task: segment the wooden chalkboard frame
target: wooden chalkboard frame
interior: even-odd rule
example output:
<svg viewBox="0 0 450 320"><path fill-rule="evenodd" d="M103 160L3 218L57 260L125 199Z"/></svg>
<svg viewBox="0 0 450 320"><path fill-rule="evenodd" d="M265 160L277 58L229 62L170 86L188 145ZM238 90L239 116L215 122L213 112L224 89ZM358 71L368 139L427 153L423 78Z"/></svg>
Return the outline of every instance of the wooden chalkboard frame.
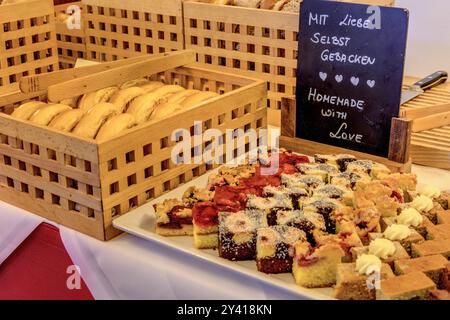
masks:
<svg viewBox="0 0 450 320"><path fill-rule="evenodd" d="M412 162L410 156L410 148L412 129L412 120L405 118L392 118L392 123L389 147L389 156L386 158L370 154L321 143L303 139L296 137L296 110L297 104L295 98L283 98L281 108L281 126L280 147L296 152L311 155L318 153L333 154L337 154L341 153L348 154L352 154L359 158L371 160L387 165L393 172L398 172L407 173L411 172Z"/></svg>

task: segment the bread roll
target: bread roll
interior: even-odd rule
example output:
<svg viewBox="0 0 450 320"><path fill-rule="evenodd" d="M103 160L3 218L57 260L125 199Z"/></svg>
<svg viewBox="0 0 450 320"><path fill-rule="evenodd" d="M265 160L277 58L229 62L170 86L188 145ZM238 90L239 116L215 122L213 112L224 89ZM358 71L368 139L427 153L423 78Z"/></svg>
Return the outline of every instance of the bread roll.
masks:
<svg viewBox="0 0 450 320"><path fill-rule="evenodd" d="M164 86L159 88L151 92L162 96L164 96L178 93L185 90L183 87L176 85L166 85Z"/></svg>
<svg viewBox="0 0 450 320"><path fill-rule="evenodd" d="M80 109L71 109L73 110L68 110L63 112L57 116L50 122L49 127L58 130L65 132L71 132L76 125L77 125L84 115L84 110Z"/></svg>
<svg viewBox="0 0 450 320"><path fill-rule="evenodd" d="M187 98L183 101L181 102L181 106L184 108L189 108L197 105L205 101L215 97L219 96L219 94L215 92L208 91L204 91L193 95Z"/></svg>
<svg viewBox="0 0 450 320"><path fill-rule="evenodd" d="M261 0L234 0L234 5L244 7L255 8L259 8Z"/></svg>
<svg viewBox="0 0 450 320"><path fill-rule="evenodd" d="M118 87L108 87L103 89L102 89L83 95L80 100L78 106L81 109L85 110L86 112L95 105L104 102L109 102L109 101L114 94L119 90Z"/></svg>
<svg viewBox="0 0 450 320"><path fill-rule="evenodd" d="M149 121L154 120L158 120L163 119L173 114L174 113L179 111L183 109L182 105L177 104L173 104L165 103L167 104L160 105L158 106L149 118Z"/></svg>
<svg viewBox="0 0 450 320"><path fill-rule="evenodd" d="M149 83L139 86L146 92L151 92L159 88L164 86L164 83L157 81L150 81Z"/></svg>
<svg viewBox="0 0 450 320"><path fill-rule="evenodd" d="M38 109L30 118L29 120L34 123L46 126L57 116L63 112L72 109L71 107L66 105L60 104L50 104Z"/></svg>
<svg viewBox="0 0 450 320"><path fill-rule="evenodd" d="M162 104L167 102L167 95L163 96L155 92L151 92L140 96L133 101L128 108L127 113L132 114L136 121L138 125L148 120L150 116L158 105Z"/></svg>
<svg viewBox="0 0 450 320"><path fill-rule="evenodd" d="M284 5L289 1L287 0L278 0L275 4L273 8L271 9L275 11L280 11Z"/></svg>
<svg viewBox="0 0 450 320"><path fill-rule="evenodd" d="M101 126L111 117L117 114L117 107L110 103L100 103L91 108L83 117L75 128L74 127L73 133L81 137L94 139L98 132Z"/></svg>
<svg viewBox="0 0 450 320"><path fill-rule="evenodd" d="M113 104L116 108L117 112L117 114L123 113L128 107L133 100L139 96L140 96L146 93L145 92L142 88L138 87L132 87L120 90L114 94L111 98L109 102Z"/></svg>
<svg viewBox="0 0 450 320"><path fill-rule="evenodd" d="M200 92L199 90L185 90L180 92L169 96L167 102L173 104L179 104L187 98L189 98L188 97Z"/></svg>
<svg viewBox="0 0 450 320"><path fill-rule="evenodd" d="M73 108L77 108L80 97L78 96L76 97L65 99L59 102L59 104L63 104L68 105Z"/></svg>
<svg viewBox="0 0 450 320"><path fill-rule="evenodd" d="M38 101L32 101L23 104L15 109L13 113L10 115L12 116L19 119L25 120L29 120L30 117L39 109L47 105L46 103Z"/></svg>
<svg viewBox="0 0 450 320"><path fill-rule="evenodd" d="M265 9L269 10L273 8L275 5L277 1L278 0L262 0L260 3L260 7L261 9Z"/></svg>
<svg viewBox="0 0 450 320"><path fill-rule="evenodd" d="M112 117L108 120L106 122L100 129L95 139L100 142L105 141L136 125L137 125L136 121L133 115L126 113L118 115Z"/></svg>
<svg viewBox="0 0 450 320"><path fill-rule="evenodd" d="M292 12L296 13L300 12L300 6L301 0L289 0L288 2L284 4L284 5L281 9L281 11Z"/></svg>
<svg viewBox="0 0 450 320"><path fill-rule="evenodd" d="M150 81L144 78L140 78L142 79L139 79L128 81L122 84L119 88L122 89L126 89L132 87L140 87L148 84Z"/></svg>

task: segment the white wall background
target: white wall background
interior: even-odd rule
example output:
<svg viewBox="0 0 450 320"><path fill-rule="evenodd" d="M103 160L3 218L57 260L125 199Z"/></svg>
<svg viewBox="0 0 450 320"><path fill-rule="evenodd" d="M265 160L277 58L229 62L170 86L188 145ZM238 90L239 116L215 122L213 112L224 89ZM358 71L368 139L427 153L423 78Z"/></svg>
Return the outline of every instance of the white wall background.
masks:
<svg viewBox="0 0 450 320"><path fill-rule="evenodd" d="M410 15L409 32L405 75L416 76L425 76L438 70L444 70L450 73L450 0L396 0L396 6L409 9Z"/></svg>

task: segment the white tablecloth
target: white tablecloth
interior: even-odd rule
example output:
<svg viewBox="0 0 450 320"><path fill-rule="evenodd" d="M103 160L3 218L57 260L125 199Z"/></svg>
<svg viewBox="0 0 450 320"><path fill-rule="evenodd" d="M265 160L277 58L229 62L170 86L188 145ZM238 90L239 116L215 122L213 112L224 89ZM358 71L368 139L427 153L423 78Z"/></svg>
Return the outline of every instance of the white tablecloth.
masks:
<svg viewBox="0 0 450 320"><path fill-rule="evenodd" d="M182 254L156 244L150 243L130 235L122 235L108 242L102 242L58 225L65 246L74 263L80 267L81 273L93 295L97 299L286 299L295 298L292 294L268 286L256 280L252 280L226 269L198 261L188 255ZM4 261L14 250L44 219L0 201L0 263ZM419 181L425 182L438 186L443 189L450 189L450 171L414 166L413 171L419 175Z"/></svg>

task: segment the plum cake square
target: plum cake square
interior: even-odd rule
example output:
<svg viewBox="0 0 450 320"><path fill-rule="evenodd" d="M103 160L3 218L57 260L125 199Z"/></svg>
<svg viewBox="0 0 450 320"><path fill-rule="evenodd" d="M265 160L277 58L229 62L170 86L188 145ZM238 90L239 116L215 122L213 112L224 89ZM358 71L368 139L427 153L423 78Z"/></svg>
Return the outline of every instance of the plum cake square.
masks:
<svg viewBox="0 0 450 320"><path fill-rule="evenodd" d="M249 195L246 207L248 211L254 212L260 215L266 219L269 226L276 225L276 215L279 210L292 210L293 208L292 201L290 197L286 195L283 197L260 197L252 195Z"/></svg>
<svg viewBox="0 0 450 320"><path fill-rule="evenodd" d="M356 161L356 157L352 155L342 154L333 154L329 155L323 154L315 154L314 157L316 163L323 163L331 165L336 166L338 167L340 171L345 171L346 167L346 164L350 162Z"/></svg>
<svg viewBox="0 0 450 320"><path fill-rule="evenodd" d="M235 261L238 260L251 260L255 259L256 253L256 237L257 229L267 226L267 221L258 212L246 210L248 211L230 212L219 212L219 256L226 259Z"/></svg>
<svg viewBox="0 0 450 320"><path fill-rule="evenodd" d="M176 236L193 235L192 210L188 207L182 202L178 200L174 199L168 199L159 204L155 205L154 207L156 215L156 233L163 236Z"/></svg>
<svg viewBox="0 0 450 320"><path fill-rule="evenodd" d="M337 174L339 171L336 165L332 165L319 163L310 163L308 164L298 164L296 167L299 172L304 175L311 175L320 176L324 182L328 183L330 180L330 176L334 174Z"/></svg>
<svg viewBox="0 0 450 320"><path fill-rule="evenodd" d="M297 241L306 241L306 236L304 232L296 228L287 226L273 226L271 227L261 228L257 230L256 255L256 260L258 271L271 274L272 273L286 273L292 271L293 251L294 251L293 246Z"/></svg>
<svg viewBox="0 0 450 320"><path fill-rule="evenodd" d="M336 234L336 222L334 214L338 209L343 206L337 201L333 199L322 197L313 197L305 201L303 208L304 213L309 212L317 213L323 216L325 221L326 231L329 233Z"/></svg>
<svg viewBox="0 0 450 320"><path fill-rule="evenodd" d="M263 190L263 196L268 197L272 197L282 202L282 203L286 201L286 198L289 198L291 201L293 209L300 209L302 205L304 199L308 198L308 192L305 188L293 186L289 187L281 186L277 187L273 186L266 186Z"/></svg>

